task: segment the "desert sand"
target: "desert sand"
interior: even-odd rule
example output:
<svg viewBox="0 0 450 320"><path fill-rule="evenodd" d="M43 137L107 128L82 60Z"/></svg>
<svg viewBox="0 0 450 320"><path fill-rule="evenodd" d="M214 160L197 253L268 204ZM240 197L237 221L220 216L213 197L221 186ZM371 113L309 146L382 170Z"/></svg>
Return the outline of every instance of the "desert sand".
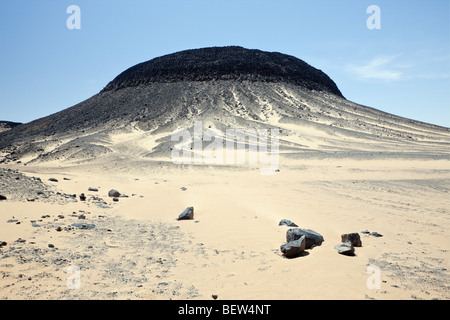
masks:
<svg viewBox="0 0 450 320"><path fill-rule="evenodd" d="M328 158L324 159L280 160L280 171L273 175L261 175L259 168L248 166L175 166L168 163L151 166L129 162L110 167L94 162L74 166L52 163L41 165L2 165L3 170L11 169L23 174L18 180L9 181L10 186L38 176L48 189L32 201L16 198L1 202L0 239L8 244L1 249L0 299L211 299L212 294L221 299L357 299L449 299L449 266L449 164L447 160L375 159ZM325 240L322 245L306 251L305 255L290 260L281 254L280 245L285 243L288 226L278 226L280 219L289 219L302 228L311 229L321 234ZM355 248L355 256L340 255L333 247L340 242L341 233L359 232L363 246ZM67 281L74 267L79 268L80 287L69 289ZM380 288L370 285L370 265L380 269ZM194 207L194 219L178 221L177 216L188 206ZM107 194L113 188L126 195L115 202ZM81 229L70 225L81 222L96 225L91 229ZM377 238L361 231L379 232L382 236ZM81 193L86 194L86 201L78 201ZM88 191L89 186L98 188L97 192ZM50 182L48 178L56 178L59 182Z"/></svg>

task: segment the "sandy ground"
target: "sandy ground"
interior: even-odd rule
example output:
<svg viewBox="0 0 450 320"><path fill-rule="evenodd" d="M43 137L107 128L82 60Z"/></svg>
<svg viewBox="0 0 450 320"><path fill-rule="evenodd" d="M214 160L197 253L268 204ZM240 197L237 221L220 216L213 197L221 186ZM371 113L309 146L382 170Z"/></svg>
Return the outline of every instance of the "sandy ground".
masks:
<svg viewBox="0 0 450 320"><path fill-rule="evenodd" d="M0 241L8 243L0 249L0 299L211 299L211 295L217 295L219 299L356 299L449 299L449 216L450 166L447 160L354 160L350 159L292 160L284 159L277 174L265 176L256 168L188 166L180 167L159 165L149 166L128 163L121 166L106 168L94 163L74 167L49 165L2 165L3 170L16 169L26 176L8 182L9 187L37 176L49 188L32 202L14 194L4 194L9 199L0 203ZM280 219L289 219L302 228L311 229L321 234L325 240L322 245L309 250L301 257L287 260L279 249L286 240L287 226L278 226ZM359 232L363 245L357 248L353 257L338 254L333 247L341 241L341 233ZM178 215L188 206L194 206L194 220L176 221ZM107 196L111 188L127 195L116 202ZM382 237L361 233L366 230L380 233ZM79 201L81 192L87 196L87 201ZM88 191L88 187L97 187L98 191ZM56 178L59 182L49 182L48 178ZM14 193L25 192L19 188Z"/></svg>

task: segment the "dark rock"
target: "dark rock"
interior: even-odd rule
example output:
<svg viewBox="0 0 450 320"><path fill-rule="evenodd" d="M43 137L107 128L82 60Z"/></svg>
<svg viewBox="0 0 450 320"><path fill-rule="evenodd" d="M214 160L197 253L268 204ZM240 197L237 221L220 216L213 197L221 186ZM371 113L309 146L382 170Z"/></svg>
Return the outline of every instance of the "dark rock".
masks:
<svg viewBox="0 0 450 320"><path fill-rule="evenodd" d="M62 216L61 214L57 216L59 219L64 219L65 218L63 214Z"/></svg>
<svg viewBox="0 0 450 320"><path fill-rule="evenodd" d="M8 200L7 199L7 197L2 195L0 195L0 201Z"/></svg>
<svg viewBox="0 0 450 320"><path fill-rule="evenodd" d="M118 197L114 197L113 200L114 202L118 202L119 200L119 198Z"/></svg>
<svg viewBox="0 0 450 320"><path fill-rule="evenodd" d="M338 252L340 254L350 256L354 256L355 254L355 250L353 246L350 241L347 241L347 242L336 245L335 248Z"/></svg>
<svg viewBox="0 0 450 320"><path fill-rule="evenodd" d="M121 194L116 190L113 189L109 191L108 194L109 197L119 197Z"/></svg>
<svg viewBox="0 0 450 320"><path fill-rule="evenodd" d="M181 187L180 190L185 191L188 189L185 187Z"/></svg>
<svg viewBox="0 0 450 320"><path fill-rule="evenodd" d="M370 231L366 230L365 231L361 231L362 234L370 234Z"/></svg>
<svg viewBox="0 0 450 320"><path fill-rule="evenodd" d="M80 199L81 201L85 201L86 199L86 197L83 192L81 195L80 193Z"/></svg>
<svg viewBox="0 0 450 320"><path fill-rule="evenodd" d="M362 242L358 233L351 233L347 234L342 234L341 237L341 242L344 243L348 241L355 247L362 247Z"/></svg>
<svg viewBox="0 0 450 320"><path fill-rule="evenodd" d="M54 245L52 244L48 244L49 249L50 248L54 248Z"/></svg>
<svg viewBox="0 0 450 320"><path fill-rule="evenodd" d="M188 207L181 213L177 219L178 220L186 220L193 219L194 215L194 208L192 207Z"/></svg>
<svg viewBox="0 0 450 320"><path fill-rule="evenodd" d="M287 219L283 219L279 222L279 226L283 226L283 225L291 227L298 227L298 225L297 225L293 222Z"/></svg>
<svg viewBox="0 0 450 320"><path fill-rule="evenodd" d="M70 226L76 227L80 229L91 229L95 228L95 225L94 224L80 223L74 223Z"/></svg>
<svg viewBox="0 0 450 320"><path fill-rule="evenodd" d="M371 232L370 235L376 237L381 237L384 236L376 232Z"/></svg>
<svg viewBox="0 0 450 320"><path fill-rule="evenodd" d="M88 190L89 191L97 192L98 190L98 188L93 187L89 187Z"/></svg>
<svg viewBox="0 0 450 320"><path fill-rule="evenodd" d="M306 243L306 238L307 237L303 236L299 238L299 239L291 241L285 244L281 245L280 249L283 254L288 258L292 258L296 257L300 255L304 252Z"/></svg>
<svg viewBox="0 0 450 320"><path fill-rule="evenodd" d="M303 236L305 236L305 249L310 249L314 247L315 246L320 246L324 240L323 236L318 233L314 231L309 229L293 228L294 229L289 229L286 234L286 242L288 243L292 241L300 239Z"/></svg>
<svg viewBox="0 0 450 320"><path fill-rule="evenodd" d="M215 301L216 299L217 301L218 295L214 295L213 293L212 297Z"/></svg>
<svg viewBox="0 0 450 320"><path fill-rule="evenodd" d="M3 241L0 241L0 248L1 248L7 245L7 242Z"/></svg>
<svg viewBox="0 0 450 320"><path fill-rule="evenodd" d="M86 216L83 214L82 214L78 216L78 219L86 219Z"/></svg>
<svg viewBox="0 0 450 320"><path fill-rule="evenodd" d="M62 232L62 227L60 226L59 225L56 229L56 231L60 232L61 230Z"/></svg>
<svg viewBox="0 0 450 320"><path fill-rule="evenodd" d="M57 182L59 181L55 178L49 178L48 180L52 182Z"/></svg>

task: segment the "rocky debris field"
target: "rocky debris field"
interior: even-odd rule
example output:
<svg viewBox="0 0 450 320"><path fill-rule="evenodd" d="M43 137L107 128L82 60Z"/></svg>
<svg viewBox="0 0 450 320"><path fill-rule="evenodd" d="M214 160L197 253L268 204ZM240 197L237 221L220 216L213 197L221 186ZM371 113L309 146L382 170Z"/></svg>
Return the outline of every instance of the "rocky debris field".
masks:
<svg viewBox="0 0 450 320"><path fill-rule="evenodd" d="M45 184L40 177L29 177L16 170L0 168L0 196L3 200L18 201L34 201L49 202L64 203L76 201L76 195L72 194L65 194L55 191L49 184Z"/></svg>
<svg viewBox="0 0 450 320"><path fill-rule="evenodd" d="M39 220L25 221L7 219L13 229L16 223L26 224L30 222L33 226L33 236L28 238L19 238L10 244L0 240L0 299L161 299L188 299L197 297L198 293L195 287L176 281L168 281L167 277L178 262L177 256L183 253L189 240L180 230L179 226L155 222L146 222L124 219L118 216L103 215L82 211L54 216L44 215ZM53 285L40 285L45 282Z"/></svg>

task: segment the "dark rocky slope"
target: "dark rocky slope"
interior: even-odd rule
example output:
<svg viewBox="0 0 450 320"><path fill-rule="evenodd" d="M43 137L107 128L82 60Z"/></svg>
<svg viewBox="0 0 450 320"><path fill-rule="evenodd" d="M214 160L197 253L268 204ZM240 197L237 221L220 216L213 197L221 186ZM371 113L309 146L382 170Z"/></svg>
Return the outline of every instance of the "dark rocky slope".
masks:
<svg viewBox="0 0 450 320"><path fill-rule="evenodd" d="M0 121L0 132L6 131L11 129L21 124L22 123L7 121Z"/></svg>

